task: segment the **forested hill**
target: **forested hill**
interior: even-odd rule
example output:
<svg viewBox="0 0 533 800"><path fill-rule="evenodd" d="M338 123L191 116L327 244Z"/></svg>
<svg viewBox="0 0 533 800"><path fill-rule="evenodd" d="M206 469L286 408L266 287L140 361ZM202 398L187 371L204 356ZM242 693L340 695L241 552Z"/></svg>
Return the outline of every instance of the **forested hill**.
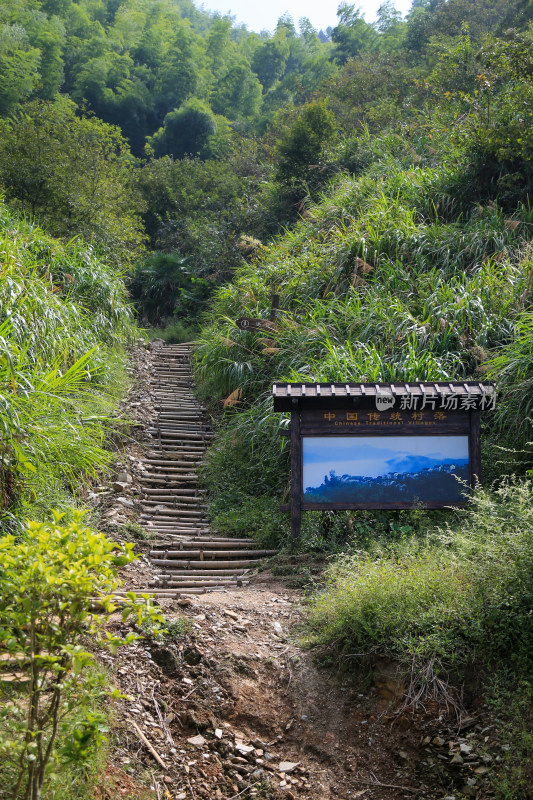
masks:
<svg viewBox="0 0 533 800"><path fill-rule="evenodd" d="M353 5L340 4L338 24L332 29L316 32L306 18L298 22L298 31L289 15L281 18L274 33L255 33L234 24L233 19L197 9L189 0L31 0L3 0L0 10L0 114L8 115L29 99L55 100L58 91L103 120L119 126L137 157L143 155L147 136L156 155L182 156L186 153L212 157L223 150L231 130L265 130L277 110L308 103L330 77L336 85L339 66L364 53L371 54L372 69L358 64L354 90L383 114L387 98L400 99L414 90L413 77L424 78L438 62L436 43L459 36L463 25L467 22L473 43L480 43L486 34L496 35L509 27L523 28L531 12L527 0L451 0L416 0L405 21L389 0L381 6L376 22L369 25ZM469 90L462 78L446 75L451 89ZM350 81L350 70L340 72L341 84Z"/></svg>
<svg viewBox="0 0 533 800"><path fill-rule="evenodd" d="M179 158L186 153L213 155L223 146L231 125L242 130L257 124L265 125L278 108L294 101L309 99L322 80L332 72L331 45L322 42L307 20L301 20L298 34L291 19L281 19L274 34L258 35L234 24L230 18L199 10L188 0L136 0L75 3L67 0L19 3L7 0L0 10L0 72L3 81L0 91L0 113L7 114L31 96L51 101L60 91L108 123L119 125L136 155L143 155L146 138L157 134L152 142L156 155L171 154Z"/></svg>

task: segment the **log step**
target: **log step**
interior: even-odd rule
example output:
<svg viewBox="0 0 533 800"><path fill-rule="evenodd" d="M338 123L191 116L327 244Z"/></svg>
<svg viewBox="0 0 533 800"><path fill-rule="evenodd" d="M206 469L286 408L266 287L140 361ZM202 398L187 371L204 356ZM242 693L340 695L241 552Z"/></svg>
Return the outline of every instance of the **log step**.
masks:
<svg viewBox="0 0 533 800"><path fill-rule="evenodd" d="M268 552L266 551L260 551L249 546L255 544L253 541L249 541L237 543L232 540L199 538L191 540L185 540L179 543L184 545L183 549L175 550L165 549L164 552L171 557L174 553L182 554L185 548L194 549L200 547L206 547L210 546L214 549L227 550L232 551L233 548L240 551L247 549L254 552ZM160 555L160 550L154 550L150 552L150 556L156 558Z"/></svg>
<svg viewBox="0 0 533 800"><path fill-rule="evenodd" d="M240 581L221 578L216 580L210 581L199 579L195 580L173 581L175 580L168 581L166 580L162 581L154 580L149 582L150 586L178 588L186 589L191 588L207 588L220 587L239 586Z"/></svg>
<svg viewBox="0 0 533 800"><path fill-rule="evenodd" d="M182 560L174 559L170 561L159 559L156 565L162 567L176 565L177 568L184 569L201 569L199 568L209 569L210 565L214 569L231 569L238 565L243 568L250 568L255 567L262 563L261 559L251 559L235 561L228 561L216 560L206 561L198 559L194 560Z"/></svg>
<svg viewBox="0 0 533 800"><path fill-rule="evenodd" d="M191 365L191 345L163 345L154 351L154 360L150 387L156 414L148 433L150 438L144 462L147 471L142 478L142 509L139 520L152 539L151 562L160 572L150 582L149 592L156 597L176 597L182 594L219 590L248 583L248 570L259 565L264 557L275 554L274 550L260 549L255 541L248 537L230 539L210 530L206 514L205 492L199 489L197 471L201 466L207 448L215 435L209 426L209 417L204 406L196 398L193 388Z"/></svg>
<svg viewBox="0 0 533 800"><path fill-rule="evenodd" d="M194 550L172 551L163 552L153 551L149 552L151 558L159 563L171 563L175 559L186 559L199 558L205 560L217 560L223 558L229 559L230 558L236 559L268 557L275 555L277 551L273 550L211 550L204 548Z"/></svg>
<svg viewBox="0 0 533 800"><path fill-rule="evenodd" d="M249 575L249 571L245 569L232 569L220 570L185 570L179 569L175 570L168 568L172 570L158 574L157 578L168 579L173 579L175 575L178 577L183 576L200 577L204 576L227 577L243 577Z"/></svg>

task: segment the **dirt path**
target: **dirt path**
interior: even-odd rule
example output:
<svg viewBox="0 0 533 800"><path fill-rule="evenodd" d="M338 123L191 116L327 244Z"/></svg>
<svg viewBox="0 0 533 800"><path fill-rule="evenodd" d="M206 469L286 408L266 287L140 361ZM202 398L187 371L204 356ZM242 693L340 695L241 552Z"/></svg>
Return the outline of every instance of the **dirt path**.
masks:
<svg viewBox="0 0 533 800"><path fill-rule="evenodd" d="M479 759L450 766L450 740L457 749L471 741L466 730L459 737L455 719L444 719L440 708L429 706L415 717L396 715L389 706L387 680L372 688L354 683L343 685L330 670L317 667L311 654L299 646L297 633L302 595L273 580L269 583L176 601L161 600L170 633L164 641L147 640L124 651L113 667L121 689L131 698L119 711L123 751L117 750L118 764L131 763L132 773L137 776L150 766L156 770L152 783L167 800L192 800L196 798L296 798L318 800L365 798L376 800L413 797L444 798L466 788ZM169 770L163 771L132 729L133 721L139 725ZM474 718L465 727L480 725ZM132 751L139 760L132 763Z"/></svg>
<svg viewBox="0 0 533 800"><path fill-rule="evenodd" d="M263 582L244 586L224 585L218 591L191 595L158 596L169 632L162 638L151 636L121 651L118 656L101 656L126 698L116 708L118 739L107 776L115 789L104 798L143 796L139 787L149 786L146 796L164 800L279 798L310 800L354 799L385 800L420 797L436 800L466 797L489 797L483 790L485 763L479 755L478 742L484 739L485 754L488 746L481 718L463 719L461 727L454 716L447 717L442 708L429 703L414 716L399 713L393 702L398 685L390 665L380 663L371 686L363 678L343 684L331 669L320 668L299 642L303 595L264 573ZM141 558L125 570L125 588L143 588L155 578L154 565L147 556L152 544L139 544ZM141 463L154 438L141 431L139 444L132 443L126 456L133 474L132 497L147 472ZM148 407L140 385L133 391L133 408ZM118 616L112 623L120 630L123 624Z"/></svg>

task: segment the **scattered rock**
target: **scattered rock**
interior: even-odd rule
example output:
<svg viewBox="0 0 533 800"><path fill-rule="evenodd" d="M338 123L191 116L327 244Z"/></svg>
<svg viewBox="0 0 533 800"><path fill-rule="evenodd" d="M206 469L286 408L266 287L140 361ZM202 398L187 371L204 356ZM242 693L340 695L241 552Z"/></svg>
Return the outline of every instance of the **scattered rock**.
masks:
<svg viewBox="0 0 533 800"><path fill-rule="evenodd" d="M112 487L115 492L125 492L129 491L130 487L127 483L120 482L118 481L113 481L112 483Z"/></svg>
<svg viewBox="0 0 533 800"><path fill-rule="evenodd" d="M250 753L254 750L254 746L249 746L239 743L235 745L235 750L240 753L244 755L248 755Z"/></svg>
<svg viewBox="0 0 533 800"><path fill-rule="evenodd" d="M134 502L129 499L125 497L121 496L117 498L116 497L116 502L119 503L125 507L128 508L134 509Z"/></svg>
<svg viewBox="0 0 533 800"><path fill-rule="evenodd" d="M283 761L279 763L277 770L281 773L289 774L293 772L300 764L300 762L283 762Z"/></svg>
<svg viewBox="0 0 533 800"><path fill-rule="evenodd" d="M206 739L200 734L196 735L196 736L188 738L187 741L190 744L196 747L203 747L206 743Z"/></svg>

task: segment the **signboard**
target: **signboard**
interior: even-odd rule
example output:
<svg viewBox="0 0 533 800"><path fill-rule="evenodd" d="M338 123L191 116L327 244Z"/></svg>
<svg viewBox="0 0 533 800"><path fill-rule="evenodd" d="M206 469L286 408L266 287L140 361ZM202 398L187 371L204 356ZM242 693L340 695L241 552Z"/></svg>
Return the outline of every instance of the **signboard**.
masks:
<svg viewBox="0 0 533 800"><path fill-rule="evenodd" d="M256 318L238 318L235 323L240 330L250 331L261 330L273 331L277 330L279 326L275 322L277 312L279 308L279 295L273 293L271 303L270 319Z"/></svg>
<svg viewBox="0 0 533 800"><path fill-rule="evenodd" d="M277 330L278 326L275 322L264 319L242 318L238 318L236 322L237 327L242 330L268 330L272 331Z"/></svg>
<svg viewBox="0 0 533 800"><path fill-rule="evenodd" d="M492 385L477 383L412 384L277 384L274 388L274 409L280 411L291 411L291 512L293 536L298 536L302 511L311 510L436 508L466 505L470 489L481 479L480 434L480 412L494 408L496 397Z"/></svg>

